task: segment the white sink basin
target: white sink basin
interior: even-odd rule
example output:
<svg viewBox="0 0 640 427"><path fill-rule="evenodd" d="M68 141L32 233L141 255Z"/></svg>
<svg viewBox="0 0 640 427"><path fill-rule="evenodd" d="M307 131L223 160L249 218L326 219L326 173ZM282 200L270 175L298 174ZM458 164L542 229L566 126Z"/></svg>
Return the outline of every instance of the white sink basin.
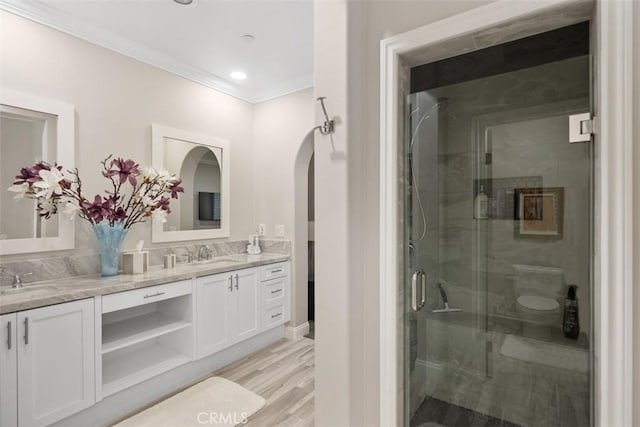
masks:
<svg viewBox="0 0 640 427"><path fill-rule="evenodd" d="M4 296L17 295L27 295L30 297L49 294L48 293L52 292L53 288L48 286L41 286L35 287L25 286L21 288L4 288L0 290L0 295Z"/></svg>
<svg viewBox="0 0 640 427"><path fill-rule="evenodd" d="M230 259L213 259L209 260L205 260L195 261L190 264L185 264L188 265L195 265L199 266L204 265L211 265L222 264L237 263L238 261Z"/></svg>

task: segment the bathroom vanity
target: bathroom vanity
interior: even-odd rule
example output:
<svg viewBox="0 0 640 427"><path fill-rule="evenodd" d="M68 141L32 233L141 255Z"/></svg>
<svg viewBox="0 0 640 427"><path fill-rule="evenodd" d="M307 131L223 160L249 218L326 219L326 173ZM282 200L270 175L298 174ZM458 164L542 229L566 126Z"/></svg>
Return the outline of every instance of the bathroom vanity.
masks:
<svg viewBox="0 0 640 427"><path fill-rule="evenodd" d="M204 376L210 372L260 348L284 335L283 326L289 319L290 264L286 255L264 254L259 256L231 255L197 264L184 264L169 270L157 268L138 276L123 275L111 278L79 277L30 285L19 291L4 290L0 302L0 427L25 427L50 425L84 410L88 411L110 399L98 412L105 422L114 421L127 414L115 412L113 402L126 401L133 394L138 395L125 411L152 401ZM155 393L143 393L144 387L153 387ZM181 375L171 375L177 369Z"/></svg>

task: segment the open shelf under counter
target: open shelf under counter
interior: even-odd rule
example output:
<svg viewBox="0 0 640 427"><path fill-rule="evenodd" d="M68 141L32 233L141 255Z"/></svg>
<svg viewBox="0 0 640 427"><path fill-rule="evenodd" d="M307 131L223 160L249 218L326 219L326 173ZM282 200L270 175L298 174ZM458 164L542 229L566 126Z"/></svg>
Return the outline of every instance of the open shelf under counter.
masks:
<svg viewBox="0 0 640 427"><path fill-rule="evenodd" d="M102 353L105 354L145 341L191 326L191 322L176 318L161 312L156 311L147 314L103 325L102 338Z"/></svg>
<svg viewBox="0 0 640 427"><path fill-rule="evenodd" d="M177 367L192 360L189 356L154 340L131 346L118 351L114 351L103 356L102 367L103 388L102 390L103 396L107 396Z"/></svg>

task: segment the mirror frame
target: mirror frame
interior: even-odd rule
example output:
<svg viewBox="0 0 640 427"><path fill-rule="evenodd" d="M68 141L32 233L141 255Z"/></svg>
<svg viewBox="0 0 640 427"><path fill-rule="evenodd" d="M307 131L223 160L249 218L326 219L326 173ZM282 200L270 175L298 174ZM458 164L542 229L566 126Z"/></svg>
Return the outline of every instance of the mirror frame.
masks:
<svg viewBox="0 0 640 427"><path fill-rule="evenodd" d="M47 99L8 89L0 88L0 103L5 105L44 113L57 116L56 149L56 163L63 165L66 170L72 170L75 166L75 111L73 105L55 100ZM58 233L57 237L7 239L0 240L0 255L4 255L67 250L75 248L75 221L67 219L63 214L58 214ZM21 167L30 165L16 165L16 174ZM47 162L51 159L43 159ZM1 191L7 191L4 187Z"/></svg>
<svg viewBox="0 0 640 427"><path fill-rule="evenodd" d="M154 243L221 238L229 237L230 233L230 145L227 140L207 135L156 124L152 124L152 166L157 169L164 168L164 138L171 138L208 147L220 148L222 152L222 160L218 159L220 164L221 174L221 228L211 229L165 231L162 222L154 219L152 225L152 242ZM177 175L179 171L168 171ZM185 191L193 191L193 189L185 189Z"/></svg>

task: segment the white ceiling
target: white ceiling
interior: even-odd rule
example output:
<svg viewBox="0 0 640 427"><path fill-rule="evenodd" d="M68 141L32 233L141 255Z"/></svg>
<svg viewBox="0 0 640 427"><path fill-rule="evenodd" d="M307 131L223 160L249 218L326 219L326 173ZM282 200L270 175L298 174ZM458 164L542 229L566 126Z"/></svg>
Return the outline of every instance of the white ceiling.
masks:
<svg viewBox="0 0 640 427"><path fill-rule="evenodd" d="M168 0L0 0L0 7L4 9L156 66L207 86L252 102L258 102L313 85L313 0L195 0L188 7ZM245 71L249 78L241 82L232 80L228 74L235 70ZM243 37L246 33L255 36L255 41L247 42Z"/></svg>

